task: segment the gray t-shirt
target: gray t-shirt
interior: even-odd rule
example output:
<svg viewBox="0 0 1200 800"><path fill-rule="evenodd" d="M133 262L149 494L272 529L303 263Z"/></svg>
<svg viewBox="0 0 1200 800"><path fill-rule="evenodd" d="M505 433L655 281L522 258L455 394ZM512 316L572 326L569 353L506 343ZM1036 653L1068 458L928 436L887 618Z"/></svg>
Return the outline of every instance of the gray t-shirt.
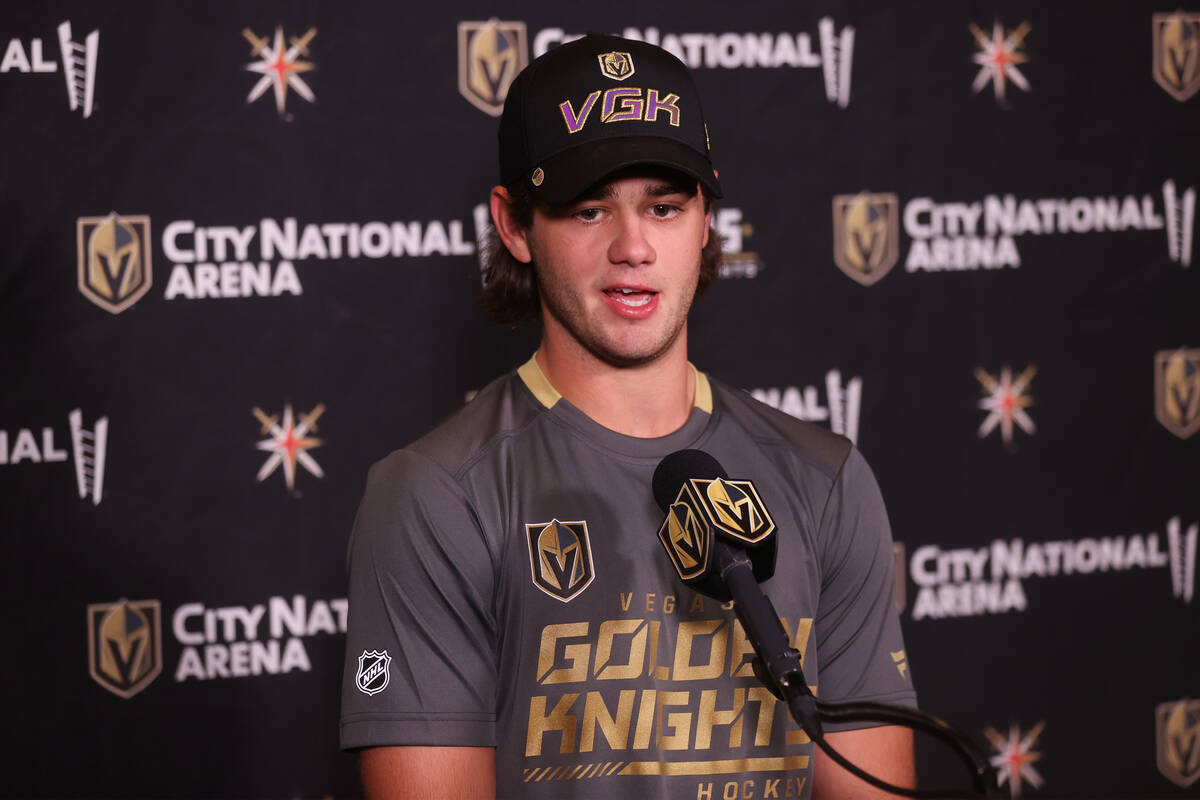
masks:
<svg viewBox="0 0 1200 800"><path fill-rule="evenodd" d="M718 798L732 790L740 797L809 797L812 743L755 677L748 662L753 652L732 610L683 586L655 534L664 518L651 493L651 476L662 457L683 448L704 449L720 461L732 479L751 479L779 531L776 575L762 584L802 657L806 678L822 699L916 704L893 598L893 558L888 521L876 482L860 454L845 439L776 411L697 372L696 406L682 429L659 439L630 438L602 427L558 395L533 361L495 382L433 432L373 466L349 545L349 627L342 697L341 746L347 749L384 745L495 746L499 798Z"/></svg>

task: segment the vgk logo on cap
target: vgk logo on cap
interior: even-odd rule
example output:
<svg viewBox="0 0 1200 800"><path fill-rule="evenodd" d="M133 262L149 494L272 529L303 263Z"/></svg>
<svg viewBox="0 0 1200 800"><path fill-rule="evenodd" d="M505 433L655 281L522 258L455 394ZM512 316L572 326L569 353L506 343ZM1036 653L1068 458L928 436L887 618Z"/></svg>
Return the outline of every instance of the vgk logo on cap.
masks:
<svg viewBox="0 0 1200 800"><path fill-rule="evenodd" d="M621 52L613 51L597 55L599 61L602 74L614 80L622 81L633 75L635 70L631 56L628 52Z"/></svg>
<svg viewBox="0 0 1200 800"><path fill-rule="evenodd" d="M1152 73L1156 82L1175 99L1181 102L1188 100L1200 89L1200 14L1181 12L1153 15L1153 62Z"/></svg>
<svg viewBox="0 0 1200 800"><path fill-rule="evenodd" d="M492 116L500 116L510 87L516 76L528 63L525 23L492 19L486 22L474 21L460 22L458 26L458 83L460 94L476 107Z"/></svg>
<svg viewBox="0 0 1200 800"><path fill-rule="evenodd" d="M874 194L863 192L858 194L835 196L833 200L833 254L836 265L848 276L864 286L870 286L882 279L899 260L899 226L898 197L893 193Z"/></svg>
<svg viewBox="0 0 1200 800"><path fill-rule="evenodd" d="M700 505L688 485L684 483L676 500L668 510L667 516L660 528L658 536L681 578L686 581L694 579L706 573L709 565L711 536L709 527L703 516Z"/></svg>
<svg viewBox="0 0 1200 800"><path fill-rule="evenodd" d="M1188 438L1200 430L1200 349L1181 349L1173 351L1159 351L1155 357L1155 416L1166 429L1180 438Z"/></svg>
<svg viewBox="0 0 1200 800"><path fill-rule="evenodd" d="M586 521L562 522L554 519L547 523L526 524L533 583L544 592L563 602L567 602L580 594L594 580L594 569Z"/></svg>
<svg viewBox="0 0 1200 800"><path fill-rule="evenodd" d="M88 634L89 673L94 680L110 692L127 699L146 688L161 672L161 613L159 600L128 601L123 599L114 603L92 604L87 607Z"/></svg>
<svg viewBox="0 0 1200 800"><path fill-rule="evenodd" d="M150 236L150 218L144 215L122 216L114 212L104 217L85 217L77 219L78 286L81 293L92 302L113 314L119 313L142 298L150 287L152 280Z"/></svg>

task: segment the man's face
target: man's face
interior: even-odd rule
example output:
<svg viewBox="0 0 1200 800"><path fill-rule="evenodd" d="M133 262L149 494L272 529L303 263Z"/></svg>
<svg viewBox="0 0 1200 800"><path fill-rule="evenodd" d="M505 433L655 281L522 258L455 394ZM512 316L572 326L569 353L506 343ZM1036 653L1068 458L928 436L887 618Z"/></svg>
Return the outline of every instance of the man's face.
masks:
<svg viewBox="0 0 1200 800"><path fill-rule="evenodd" d="M527 236L535 265L547 345L581 349L601 361L616 366L630 366L653 361L681 341L699 277L701 251L707 241L710 220L701 193L654 175L636 175L612 180L572 204L559 209L537 208Z"/></svg>

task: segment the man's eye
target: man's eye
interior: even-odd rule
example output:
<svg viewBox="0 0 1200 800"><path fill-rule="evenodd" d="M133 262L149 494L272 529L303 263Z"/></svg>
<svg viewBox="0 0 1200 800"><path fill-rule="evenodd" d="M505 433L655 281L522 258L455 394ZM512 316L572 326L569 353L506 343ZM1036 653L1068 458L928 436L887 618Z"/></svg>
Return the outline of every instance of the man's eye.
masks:
<svg viewBox="0 0 1200 800"><path fill-rule="evenodd" d="M584 221L594 221L598 219L601 213L601 209L597 208L585 208L575 213L577 217Z"/></svg>
<svg viewBox="0 0 1200 800"><path fill-rule="evenodd" d="M657 217L669 217L678 210L675 206L667 204L655 204L651 209L653 215Z"/></svg>

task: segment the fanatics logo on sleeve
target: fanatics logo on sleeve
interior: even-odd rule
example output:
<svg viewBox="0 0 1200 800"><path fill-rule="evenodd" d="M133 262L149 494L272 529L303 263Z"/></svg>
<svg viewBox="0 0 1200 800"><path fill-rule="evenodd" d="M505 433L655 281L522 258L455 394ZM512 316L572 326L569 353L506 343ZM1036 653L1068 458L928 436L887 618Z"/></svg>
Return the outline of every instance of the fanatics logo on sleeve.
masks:
<svg viewBox="0 0 1200 800"><path fill-rule="evenodd" d="M463 21L458 24L458 85L460 94L475 107L494 117L500 117L510 87L517 74L528 64L525 23L517 21L502 21L494 18L487 21Z"/></svg>
<svg viewBox="0 0 1200 800"><path fill-rule="evenodd" d="M1167 778L1184 789L1200 779L1200 700L1186 699L1161 704L1156 707L1156 744L1158 769Z"/></svg>
<svg viewBox="0 0 1200 800"><path fill-rule="evenodd" d="M150 217L145 215L123 216L114 212L104 217L82 217L77 220L78 289L87 299L110 313L120 313L141 299L150 288L152 280L150 235Z"/></svg>
<svg viewBox="0 0 1200 800"><path fill-rule="evenodd" d="M1155 81L1177 101L1183 102L1191 98L1200 88L1200 14L1179 12L1152 15L1153 44L1153 58L1152 73Z"/></svg>
<svg viewBox="0 0 1200 800"><path fill-rule="evenodd" d="M838 195L833 198L833 254L836 265L850 278L865 286L870 286L882 279L899 260L899 205L897 195L890 193L876 194L862 192L854 195Z"/></svg>
<svg viewBox="0 0 1200 800"><path fill-rule="evenodd" d="M573 599L588 587L595 577L586 521L561 522L555 519L547 523L525 524L533 583L545 593L565 603Z"/></svg>
<svg viewBox="0 0 1200 800"><path fill-rule="evenodd" d="M130 601L123 599L114 603L94 604L87 607L88 634L89 673L94 680L107 690L127 700L145 688L160 674L162 665L161 642L161 613L159 600Z"/></svg>
<svg viewBox="0 0 1200 800"><path fill-rule="evenodd" d="M358 658L358 669L355 677L356 685L359 691L369 696L380 693L388 686L390 679L389 667L392 659L386 651L364 651Z"/></svg>

